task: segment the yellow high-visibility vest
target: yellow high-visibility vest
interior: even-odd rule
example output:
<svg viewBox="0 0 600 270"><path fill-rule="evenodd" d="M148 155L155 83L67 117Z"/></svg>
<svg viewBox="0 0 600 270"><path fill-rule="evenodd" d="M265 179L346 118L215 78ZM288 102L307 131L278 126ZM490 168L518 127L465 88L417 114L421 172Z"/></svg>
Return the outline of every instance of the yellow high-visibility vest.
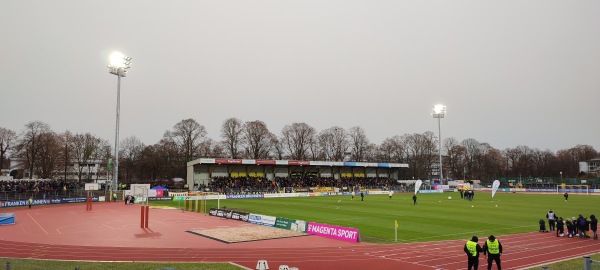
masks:
<svg viewBox="0 0 600 270"><path fill-rule="evenodd" d="M477 256L477 248L476 250L477 243L472 241L468 241L466 244L467 249L471 254L473 257Z"/></svg>
<svg viewBox="0 0 600 270"><path fill-rule="evenodd" d="M499 241L495 240L494 242L490 242L490 240L486 240L486 242L488 249L489 254L499 254Z"/></svg>

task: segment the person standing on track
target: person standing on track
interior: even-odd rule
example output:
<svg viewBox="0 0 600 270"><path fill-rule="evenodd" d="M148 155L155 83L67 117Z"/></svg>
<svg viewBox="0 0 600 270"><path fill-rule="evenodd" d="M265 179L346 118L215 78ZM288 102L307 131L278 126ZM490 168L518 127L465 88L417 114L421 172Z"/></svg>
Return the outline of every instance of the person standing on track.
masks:
<svg viewBox="0 0 600 270"><path fill-rule="evenodd" d="M598 240L597 229L597 227L598 221L594 214L590 215L590 228L593 234L593 239Z"/></svg>
<svg viewBox="0 0 600 270"><path fill-rule="evenodd" d="M555 229L555 224L556 214L550 209L546 216L548 220L549 225L549 229L550 231L554 231Z"/></svg>
<svg viewBox="0 0 600 270"><path fill-rule="evenodd" d="M472 270L470 269L476 270L478 269L479 261L479 253L483 252L483 250L479 244L478 243L478 238L477 236L473 236L471 240L467 241L464 247L464 252L467 254L468 258L468 270Z"/></svg>
<svg viewBox="0 0 600 270"><path fill-rule="evenodd" d="M498 270L501 270L501 262L500 257L502 253L502 246L499 240L496 239L494 235L490 235L486 241L483 247L483 252L484 254L487 258L487 262L488 264L487 269L490 270L492 269L492 262L496 261L495 262Z"/></svg>
<svg viewBox="0 0 600 270"><path fill-rule="evenodd" d="M557 227L556 236L559 237L563 237L564 235L564 228L565 226L564 221L562 217L559 217L557 221Z"/></svg>

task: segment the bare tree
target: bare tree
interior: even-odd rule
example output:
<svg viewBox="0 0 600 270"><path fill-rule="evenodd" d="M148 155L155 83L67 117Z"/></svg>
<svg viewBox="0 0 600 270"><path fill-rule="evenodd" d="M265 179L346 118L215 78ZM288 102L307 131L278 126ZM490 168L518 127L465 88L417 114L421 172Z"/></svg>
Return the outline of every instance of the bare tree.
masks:
<svg viewBox="0 0 600 270"><path fill-rule="evenodd" d="M379 159L383 162L392 162L401 163L405 162L406 154L406 148L404 142L400 136L396 135L391 138L387 138L384 140L379 148Z"/></svg>
<svg viewBox="0 0 600 270"><path fill-rule="evenodd" d="M315 142L315 136L316 132L314 128L305 123L294 123L291 125L286 125L282 130L282 134L281 141L286 150L290 155L292 159L300 160L304 160L308 159L309 155L310 145Z"/></svg>
<svg viewBox="0 0 600 270"><path fill-rule="evenodd" d="M447 158L446 159L447 168L449 168L449 173L452 178L457 179L464 178L466 181L466 168L467 164L466 159L466 148L462 145L459 144L458 140L452 137L453 138L446 138L443 145L445 149Z"/></svg>
<svg viewBox="0 0 600 270"><path fill-rule="evenodd" d="M224 146L223 148L223 143L220 143L216 141L211 138L208 138L203 141L200 146L200 156L203 157L227 157L227 155ZM237 152L236 155L237 157Z"/></svg>
<svg viewBox="0 0 600 270"><path fill-rule="evenodd" d="M505 155L507 159L508 173L509 176L518 177L526 177L531 176L532 171L531 168L531 163L532 151L530 147L524 146L518 146L515 148L509 148L505 150Z"/></svg>
<svg viewBox="0 0 600 270"><path fill-rule="evenodd" d="M100 142L98 146L94 159L98 161L98 167L96 171L96 180L100 179L100 176L106 176L106 180L110 179L109 178L109 174L112 170L109 170L109 161L112 157L111 152L111 148L109 140L100 139Z"/></svg>
<svg viewBox="0 0 600 270"><path fill-rule="evenodd" d="M479 168L480 164L477 162L481 155L480 147L480 143L474 139L470 138L462 141L461 144L464 149L464 160L466 167L466 171L470 179L474 179L479 178L476 173Z"/></svg>
<svg viewBox="0 0 600 270"><path fill-rule="evenodd" d="M405 134L402 138L406 147L407 157L407 162L409 165L409 170L414 178L420 179L427 178L431 175L432 164L435 160L437 156L437 145L432 132L428 131L421 134Z"/></svg>
<svg viewBox="0 0 600 270"><path fill-rule="evenodd" d="M335 126L324 130L320 132L316 139L321 153L319 154L326 160L339 161L343 161L344 157L344 153L349 149L348 135L344 129L337 126Z"/></svg>
<svg viewBox="0 0 600 270"><path fill-rule="evenodd" d="M273 136L271 144L272 145L271 152L271 156L275 157L276 159L283 160L284 158L284 148L279 139L275 136Z"/></svg>
<svg viewBox="0 0 600 270"><path fill-rule="evenodd" d="M176 124L173 131L168 131L163 135L164 139L171 141L180 151L183 157L182 161L184 164L194 159L199 153L199 149L202 142L205 138L207 134L206 128L202 125L201 125L193 119L185 119Z"/></svg>
<svg viewBox="0 0 600 270"><path fill-rule="evenodd" d="M364 130L360 127L356 126L351 128L349 133L351 153L352 159L355 161L365 161L365 153L366 149L369 144L369 141Z"/></svg>
<svg viewBox="0 0 600 270"><path fill-rule="evenodd" d="M244 124L243 139L245 143L245 149L247 158L260 159L264 159L268 158L272 145L275 135L271 133L268 129L266 124L261 121L258 120L254 121L249 121Z"/></svg>
<svg viewBox="0 0 600 270"><path fill-rule="evenodd" d="M376 144L372 143L370 143L365 147L364 154L364 161L369 162L377 162L378 160L378 152L379 148Z"/></svg>
<svg viewBox="0 0 600 270"><path fill-rule="evenodd" d="M507 165L507 160L499 149L494 148L485 143L484 146L486 148L485 153L485 162L483 166L485 172L484 179L496 179L500 176L506 177L507 173L506 169Z"/></svg>
<svg viewBox="0 0 600 270"><path fill-rule="evenodd" d="M223 144L227 146L226 148L229 156L234 159L237 159L239 155L243 129L243 125L241 121L237 118L227 118L223 123L221 129L221 136Z"/></svg>
<svg viewBox="0 0 600 270"><path fill-rule="evenodd" d="M37 175L43 179L50 179L54 176L58 169L60 164L60 159L62 147L61 147L59 138L57 134L51 131L41 133L38 137L38 152L37 150L35 173Z"/></svg>
<svg viewBox="0 0 600 270"><path fill-rule="evenodd" d="M138 169L138 163L141 158L141 153L145 147L141 140L135 136L131 136L121 141L120 145L121 149L120 148L119 155L120 167L125 175L125 179L139 179L140 175L137 174Z"/></svg>
<svg viewBox="0 0 600 270"><path fill-rule="evenodd" d="M94 165L99 161L95 159L103 153L104 149L100 148L105 146L108 142L103 142L103 140L89 133L84 134L76 134L73 138L73 156L76 160L78 164L77 169L77 176L79 181L86 179L90 182L92 180L91 176L92 170L91 165L94 164ZM83 177L87 175L87 179Z"/></svg>
<svg viewBox="0 0 600 270"><path fill-rule="evenodd" d="M37 159L41 147L39 142L41 134L45 133L50 132L50 126L47 124L40 121L34 121L25 125L25 130L21 134L19 143L17 147L18 155L24 160L23 169L28 172L28 177L33 178L36 167L39 162Z"/></svg>
<svg viewBox="0 0 600 270"><path fill-rule="evenodd" d="M4 163L7 158L6 157L7 153L13 149L14 148L18 138L17 133L11 130L6 128L0 127L0 170L5 167Z"/></svg>
<svg viewBox="0 0 600 270"><path fill-rule="evenodd" d="M73 167L72 154L73 156L73 143L74 135L70 131L66 131L63 133L58 135L59 143L61 146L61 160L59 165L62 170L62 177L66 182L68 172L70 167ZM57 174L56 176L58 176L58 172Z"/></svg>

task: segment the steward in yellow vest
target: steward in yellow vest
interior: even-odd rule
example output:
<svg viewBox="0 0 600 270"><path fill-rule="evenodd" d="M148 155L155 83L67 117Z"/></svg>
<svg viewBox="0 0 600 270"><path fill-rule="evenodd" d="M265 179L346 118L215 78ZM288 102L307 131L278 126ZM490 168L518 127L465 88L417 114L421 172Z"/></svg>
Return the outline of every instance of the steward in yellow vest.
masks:
<svg viewBox="0 0 600 270"><path fill-rule="evenodd" d="M464 250L468 257L468 270L472 269L476 270L478 269L479 261L479 253L483 252L483 251L482 247L478 244L478 238L477 236L473 236L471 240L467 241L467 242L464 247Z"/></svg>
<svg viewBox="0 0 600 270"><path fill-rule="evenodd" d="M496 239L494 235L490 235L486 241L483 248L483 253L487 256L488 268L489 269L491 269L492 263L494 261L496 262L497 268L499 270L501 270L501 264L500 257L502 253L502 246L499 240ZM489 254L489 256L486 255Z"/></svg>

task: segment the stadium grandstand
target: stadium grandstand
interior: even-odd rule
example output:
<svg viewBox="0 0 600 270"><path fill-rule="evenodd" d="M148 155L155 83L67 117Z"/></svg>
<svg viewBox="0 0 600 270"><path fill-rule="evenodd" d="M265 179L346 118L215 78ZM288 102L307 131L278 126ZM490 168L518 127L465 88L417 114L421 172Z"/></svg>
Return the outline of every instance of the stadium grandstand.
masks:
<svg viewBox="0 0 600 270"><path fill-rule="evenodd" d="M206 190L229 193L246 192L252 191L259 192L275 192L283 188L292 188L297 191L314 187L339 188L344 191L354 187L385 189L392 189L398 184L399 170L407 168L409 164L385 163L349 162L315 161L277 160L228 159L200 158L187 163L187 184L191 190Z"/></svg>

